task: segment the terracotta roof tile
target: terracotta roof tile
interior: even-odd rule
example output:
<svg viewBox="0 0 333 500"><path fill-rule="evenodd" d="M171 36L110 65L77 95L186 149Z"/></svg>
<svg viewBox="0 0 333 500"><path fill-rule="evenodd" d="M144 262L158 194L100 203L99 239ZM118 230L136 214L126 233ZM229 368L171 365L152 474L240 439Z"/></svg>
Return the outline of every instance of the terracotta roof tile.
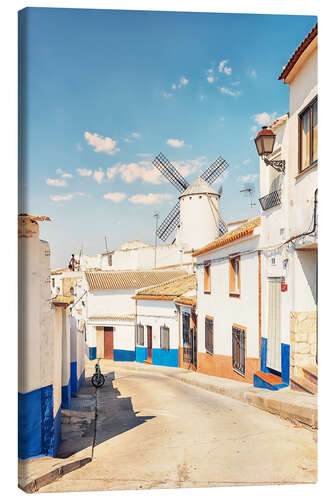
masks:
<svg viewBox="0 0 333 500"><path fill-rule="evenodd" d="M160 271L156 270L138 271L130 271L97 271L96 272L86 271L85 274L90 291L99 290L124 289L135 289L135 290L150 286L161 284L171 279L182 277L187 275L187 272L183 270L178 270Z"/></svg>
<svg viewBox="0 0 333 500"><path fill-rule="evenodd" d="M287 64L283 69L281 73L278 78L280 80L285 80L288 75L299 59L306 49L318 34L318 22L308 34L295 51L292 55Z"/></svg>
<svg viewBox="0 0 333 500"><path fill-rule="evenodd" d="M174 279L173 279L159 285L145 288L137 292L135 299L141 299L145 297L154 299L171 300L187 292L196 288L196 275L193 274Z"/></svg>
<svg viewBox="0 0 333 500"><path fill-rule="evenodd" d="M235 240L239 239L252 233L256 227L260 226L261 222L261 217L260 216L248 220L244 223L236 228L226 233L205 246L197 250L193 254L193 256L201 255L215 249L223 246Z"/></svg>

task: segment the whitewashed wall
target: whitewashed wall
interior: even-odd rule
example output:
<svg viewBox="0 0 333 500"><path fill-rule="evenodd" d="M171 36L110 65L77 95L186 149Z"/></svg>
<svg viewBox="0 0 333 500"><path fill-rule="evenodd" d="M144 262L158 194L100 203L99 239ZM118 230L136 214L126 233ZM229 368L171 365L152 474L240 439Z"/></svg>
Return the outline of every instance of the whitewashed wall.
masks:
<svg viewBox="0 0 333 500"><path fill-rule="evenodd" d="M101 316L129 314L135 314L135 303L131 297L135 294L135 289L130 290L111 290L89 291L87 295L87 317L97 316Z"/></svg>
<svg viewBox="0 0 333 500"><path fill-rule="evenodd" d="M169 329L170 349L177 349L179 344L178 339L178 319L175 305L173 301L151 300L137 300L137 323L144 325L144 347L147 347L147 325L152 326L152 347L155 348L160 349L160 327L166 325Z"/></svg>
<svg viewBox="0 0 333 500"><path fill-rule="evenodd" d="M259 358L259 324L258 293L258 255L256 251L248 255L241 256L240 260L241 290L240 298L229 297L229 260L218 262L213 262L214 258L226 257L230 254L257 249L259 244L259 236L243 238L241 242L227 245L197 258L198 264L211 259L211 294L204 294L203 267L198 265L197 272L198 287L197 296L198 331L198 352L205 352L205 315L214 317L214 354L232 356L232 324L239 324L247 328L247 348L246 357Z"/></svg>

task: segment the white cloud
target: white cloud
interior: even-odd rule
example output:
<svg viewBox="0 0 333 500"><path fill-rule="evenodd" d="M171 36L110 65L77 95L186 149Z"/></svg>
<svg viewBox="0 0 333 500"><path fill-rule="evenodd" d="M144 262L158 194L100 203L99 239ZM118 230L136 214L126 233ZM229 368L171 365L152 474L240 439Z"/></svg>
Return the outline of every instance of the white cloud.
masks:
<svg viewBox="0 0 333 500"><path fill-rule="evenodd" d="M200 101L203 101L205 99L205 95L200 95Z"/></svg>
<svg viewBox="0 0 333 500"><path fill-rule="evenodd" d="M50 186L57 187L62 187L67 186L67 182L65 180L57 179L53 179L49 178L47 179L46 180L46 184Z"/></svg>
<svg viewBox="0 0 333 500"><path fill-rule="evenodd" d="M246 174L248 175L240 176L237 179L238 182L248 183L246 182L254 182L259 176L259 174Z"/></svg>
<svg viewBox="0 0 333 500"><path fill-rule="evenodd" d="M244 165L245 165L249 164L251 160L250 159L246 159L241 163Z"/></svg>
<svg viewBox="0 0 333 500"><path fill-rule="evenodd" d="M163 96L163 97L167 99L171 98L173 94L171 93L169 93L165 91L164 90L162 94Z"/></svg>
<svg viewBox="0 0 333 500"><path fill-rule="evenodd" d="M226 87L220 87L219 89L221 93L226 94L224 95L229 95L233 97L236 97L240 95L241 93L241 91L234 91Z"/></svg>
<svg viewBox="0 0 333 500"><path fill-rule="evenodd" d="M118 171L118 167L116 165L115 167L111 167L107 168L107 173L106 173L108 178L111 180L114 178Z"/></svg>
<svg viewBox="0 0 333 500"><path fill-rule="evenodd" d="M186 178L188 176L200 170L204 170L207 165L207 160L205 156L203 156L190 160L184 160L176 161L172 162L173 164L182 176Z"/></svg>
<svg viewBox="0 0 333 500"><path fill-rule="evenodd" d="M253 70L250 70L248 74L249 74L249 75L252 79L256 79L257 77L257 73L255 69L251 69Z"/></svg>
<svg viewBox="0 0 333 500"><path fill-rule="evenodd" d="M90 176L92 174L92 170L90 170L83 168L84 169L78 168L77 171L78 172L80 176L85 176L83 177Z"/></svg>
<svg viewBox="0 0 333 500"><path fill-rule="evenodd" d="M117 143L116 141L109 137L100 136L96 133L92 134L86 131L84 135L89 145L95 147L94 152L104 152L110 155L112 155L119 151L120 149L116 147Z"/></svg>
<svg viewBox="0 0 333 500"><path fill-rule="evenodd" d="M213 69L211 68L206 71L211 74L213 73Z"/></svg>
<svg viewBox="0 0 333 500"><path fill-rule="evenodd" d="M213 76L209 76L208 75L207 80L209 83L213 83L214 81L214 77Z"/></svg>
<svg viewBox="0 0 333 500"><path fill-rule="evenodd" d="M252 126L250 130L251 130L252 133L256 133L258 131L258 127L254 125L255 126Z"/></svg>
<svg viewBox="0 0 333 500"><path fill-rule="evenodd" d="M183 76L183 77L180 78L180 84L178 85L182 86L186 86L189 82L189 78L188 80L187 78Z"/></svg>
<svg viewBox="0 0 333 500"><path fill-rule="evenodd" d="M171 87L174 91L177 87L177 86L174 82Z"/></svg>
<svg viewBox="0 0 333 500"><path fill-rule="evenodd" d="M141 134L137 132L134 132L131 134L133 138L138 139L141 137Z"/></svg>
<svg viewBox="0 0 333 500"><path fill-rule="evenodd" d="M74 193L69 193L65 195L50 195L50 199L55 202L69 201L79 196L85 196L85 194L84 193L76 192Z"/></svg>
<svg viewBox="0 0 333 500"><path fill-rule="evenodd" d="M112 201L116 203L120 203L121 202L126 198L126 194L121 192L109 192L111 193L107 193L104 195L104 199L107 199Z"/></svg>
<svg viewBox="0 0 333 500"><path fill-rule="evenodd" d="M165 143L174 148L180 148L184 146L184 142L183 140L175 139L168 139Z"/></svg>
<svg viewBox="0 0 333 500"><path fill-rule="evenodd" d="M160 194L156 194L150 193L148 194L136 194L129 198L129 201L134 204L150 205L155 204L159 204L163 202L164 201L172 199L172 195L167 193Z"/></svg>
<svg viewBox="0 0 333 500"><path fill-rule="evenodd" d="M63 172L62 169L58 168L56 169L56 173L62 177L63 178L72 178L73 176L72 174Z"/></svg>
<svg viewBox="0 0 333 500"><path fill-rule="evenodd" d="M99 170L94 171L93 177L96 181L96 182L100 184L102 181L105 174L103 170L100 167Z"/></svg>
<svg viewBox="0 0 333 500"><path fill-rule="evenodd" d="M220 62L218 66L218 70L220 73L224 73L228 75L231 75L232 71L232 68L228 66L226 66L226 64L228 61L229 60L224 60Z"/></svg>
<svg viewBox="0 0 333 500"><path fill-rule="evenodd" d="M136 156L146 158L152 158L152 154L150 153L137 153Z"/></svg>
<svg viewBox="0 0 333 500"><path fill-rule="evenodd" d="M118 164L113 168L117 168L117 172L119 172L123 180L128 183L131 183L140 178L144 181L149 183L156 184L161 184L161 175L157 169L153 167L149 162L143 160L137 163L133 162L128 164Z"/></svg>
<svg viewBox="0 0 333 500"><path fill-rule="evenodd" d="M254 121L259 125L261 126L268 125L276 118L277 114L277 112L272 112L274 113L270 114L266 112L262 112L253 116Z"/></svg>

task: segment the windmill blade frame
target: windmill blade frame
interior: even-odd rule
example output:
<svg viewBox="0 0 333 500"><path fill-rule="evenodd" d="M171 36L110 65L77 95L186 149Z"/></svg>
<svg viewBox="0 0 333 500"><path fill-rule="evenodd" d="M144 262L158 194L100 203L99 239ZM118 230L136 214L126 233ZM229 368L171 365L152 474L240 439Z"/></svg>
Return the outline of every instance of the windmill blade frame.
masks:
<svg viewBox="0 0 333 500"><path fill-rule="evenodd" d="M160 152L154 159L152 163L166 178L170 182L174 185L179 192L185 191L189 185L189 184L166 157Z"/></svg>
<svg viewBox="0 0 333 500"><path fill-rule="evenodd" d="M170 235L173 231L179 225L180 221L180 205L179 201L178 201L174 208L170 211L168 215L163 221L157 230L157 234L159 238L163 241L167 241L166 240Z"/></svg>
<svg viewBox="0 0 333 500"><path fill-rule="evenodd" d="M229 165L226 160L224 160L220 155L206 170L200 177L204 180L209 184L211 185L229 166Z"/></svg>
<svg viewBox="0 0 333 500"><path fill-rule="evenodd" d="M220 219L219 220L219 236L220 236L227 233L228 232L228 228L226 224Z"/></svg>

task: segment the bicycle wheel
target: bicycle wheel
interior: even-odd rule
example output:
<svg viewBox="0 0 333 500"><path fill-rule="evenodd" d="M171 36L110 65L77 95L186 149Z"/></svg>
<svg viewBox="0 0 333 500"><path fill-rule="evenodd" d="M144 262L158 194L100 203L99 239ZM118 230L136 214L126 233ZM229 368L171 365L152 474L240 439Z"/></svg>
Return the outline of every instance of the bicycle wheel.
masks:
<svg viewBox="0 0 333 500"><path fill-rule="evenodd" d="M94 387L98 388L103 386L105 382L105 378L104 375L100 374L101 375L94 374L91 380Z"/></svg>

